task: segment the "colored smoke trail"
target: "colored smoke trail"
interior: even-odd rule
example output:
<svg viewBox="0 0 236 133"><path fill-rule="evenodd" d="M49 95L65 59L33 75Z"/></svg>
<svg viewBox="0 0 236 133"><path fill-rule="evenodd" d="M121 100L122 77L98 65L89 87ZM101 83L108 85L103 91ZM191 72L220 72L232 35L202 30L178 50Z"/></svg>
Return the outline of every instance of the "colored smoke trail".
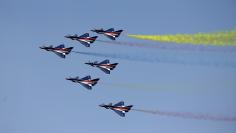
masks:
<svg viewBox="0 0 236 133"><path fill-rule="evenodd" d="M121 59L133 61L143 61L148 62L152 62L155 60L149 60L144 57L131 56L127 55L116 54L112 53L113 54L106 53L102 53L88 52L84 52L72 51L72 52L80 54L94 56L101 57L110 58Z"/></svg>
<svg viewBox="0 0 236 133"><path fill-rule="evenodd" d="M232 31L219 32L211 33L206 33L188 34L184 34L166 35L144 35L128 34L129 37L138 38L136 39L150 40L164 42L169 42L183 44L187 44L204 45L223 46L236 46L236 30L232 30Z"/></svg>
<svg viewBox="0 0 236 133"><path fill-rule="evenodd" d="M156 110L155 111L151 110L137 109L132 109L132 110L140 112L147 113L151 114L164 116L175 117L189 119L204 120L219 121L232 122L236 122L236 117L222 116L215 116L208 114L196 114L188 112L172 112Z"/></svg>
<svg viewBox="0 0 236 133"><path fill-rule="evenodd" d="M171 55L167 53L168 54L162 53L156 53L156 55L150 54L126 54L118 53L120 54L112 53L102 53L88 52L84 52L72 51L72 52L85 55L100 57L111 58L127 60L132 61L136 61L154 63L166 63L188 65L206 66L225 67L229 67L234 68L236 67L236 63L234 59L233 61L232 58L228 58L222 57L220 56L215 59L214 59L211 57L205 57L208 56L203 54L199 55L194 55L186 54L179 56L175 54Z"/></svg>
<svg viewBox="0 0 236 133"><path fill-rule="evenodd" d="M128 42L114 41L99 40L97 40L97 41L105 43L114 44L118 45L133 46L140 47L155 48L161 48L157 45L146 45L142 43L138 43Z"/></svg>
<svg viewBox="0 0 236 133"><path fill-rule="evenodd" d="M154 85L150 83L151 84L143 83L125 83L117 82L113 83L105 82L99 82L104 85L102 86L109 86L109 88L116 88L123 89L121 88L125 89L129 89L142 90L166 90L169 88L165 87L158 87L158 85ZM173 87L169 87L170 90L170 88L173 89Z"/></svg>
<svg viewBox="0 0 236 133"><path fill-rule="evenodd" d="M170 50L193 51L199 51L204 52L202 51L217 52L235 52L236 50L236 48L232 46L230 47L215 47L211 46L197 45L197 46L184 44L180 46L181 45L173 44L169 44L169 45L158 43L160 44L152 43L146 43L148 42L142 43L132 42L116 41L98 40L96 40L96 41L109 44L113 44L123 46L137 47L144 48L148 48L153 49L153 48L157 49Z"/></svg>

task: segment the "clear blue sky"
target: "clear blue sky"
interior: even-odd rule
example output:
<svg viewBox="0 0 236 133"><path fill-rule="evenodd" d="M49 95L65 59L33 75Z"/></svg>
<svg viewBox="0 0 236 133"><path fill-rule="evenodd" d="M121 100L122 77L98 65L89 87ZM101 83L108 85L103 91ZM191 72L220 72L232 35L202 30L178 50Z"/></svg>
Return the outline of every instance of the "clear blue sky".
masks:
<svg viewBox="0 0 236 133"><path fill-rule="evenodd" d="M167 50L130 47L95 42L91 48L86 48L79 43L63 37L67 34L81 34L88 32L95 36L89 30L96 27L124 29L126 33L151 34L165 34L186 33L207 32L236 29L236 2L232 0L147 0L140 1L134 0L120 0L116 1L106 0L89 1L71 0L58 1L40 0L36 1L28 0L0 0L0 44L1 48L0 61L0 133L56 133L109 132L117 133L124 132L134 132L138 133L147 132L170 133L236 133L236 123L195 120L167 117L130 111L124 119L111 111L98 107L102 103L117 102L123 99L126 104L133 104L136 108L153 110L157 109L171 111L206 113L216 115L236 115L236 67L219 67L204 65L195 65L187 62L195 59L198 64L203 58L214 63L236 62L236 53L218 52L202 52ZM104 58L81 55L72 53L66 59L62 59L53 54L39 49L40 45L57 45L62 43L68 46L73 46L78 51L84 51L104 53L129 54L140 56L150 54L154 57L164 57L173 58L173 62L141 62L117 59L109 59L113 62L119 62L118 66L109 76L98 70L82 64L89 60L103 60ZM100 77L102 81L90 91L77 84L64 80L69 76L85 76L90 74L93 78ZM143 42L150 42L131 39L124 35L119 38L120 41ZM183 64L175 62L177 58L181 58L185 61ZM103 40L109 40L105 37L98 36Z"/></svg>

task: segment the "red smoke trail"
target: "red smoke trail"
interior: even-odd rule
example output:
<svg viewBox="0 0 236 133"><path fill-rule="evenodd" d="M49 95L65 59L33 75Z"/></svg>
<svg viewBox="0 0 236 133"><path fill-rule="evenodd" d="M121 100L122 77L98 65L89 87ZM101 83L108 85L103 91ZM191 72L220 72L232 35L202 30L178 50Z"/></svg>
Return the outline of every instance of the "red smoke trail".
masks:
<svg viewBox="0 0 236 133"><path fill-rule="evenodd" d="M172 112L156 110L155 111L151 110L137 109L131 109L135 111L142 112L152 114L164 116L175 117L183 118L188 119L204 120L219 121L232 122L236 122L236 117L222 116L215 116L207 114L196 114L189 112Z"/></svg>

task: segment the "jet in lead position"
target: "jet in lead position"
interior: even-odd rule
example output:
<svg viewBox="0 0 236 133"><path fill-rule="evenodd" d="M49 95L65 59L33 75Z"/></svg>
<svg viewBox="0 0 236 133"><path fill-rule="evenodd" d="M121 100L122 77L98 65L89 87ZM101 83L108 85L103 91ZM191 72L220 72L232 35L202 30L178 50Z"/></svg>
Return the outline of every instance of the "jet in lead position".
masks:
<svg viewBox="0 0 236 133"><path fill-rule="evenodd" d="M61 45L54 47L52 45L47 47L48 46L41 46L40 48L45 50L48 51L54 52L54 53L62 58L65 58L67 54L68 55L70 53L73 48L74 47L71 47L65 48L64 44L61 44Z"/></svg>
<svg viewBox="0 0 236 133"><path fill-rule="evenodd" d="M124 106L124 102L122 101L121 101L116 104L112 105L112 103L111 103L107 105L103 104L99 105L100 107L104 107L104 108L113 110L115 112L122 117L125 117L125 113L130 111L133 106L134 105Z"/></svg>
<svg viewBox="0 0 236 133"><path fill-rule="evenodd" d="M71 78L66 78L66 80L69 80L73 82L81 84L81 85L90 90L91 90L93 85L94 87L97 83L99 79L100 78L92 79L91 80L91 76L87 76L83 78L80 79L78 76L74 78L69 77Z"/></svg>
<svg viewBox="0 0 236 133"><path fill-rule="evenodd" d="M105 60L99 63L97 61L93 62L84 63L93 67L97 67L107 74L110 74L110 71L114 69L118 64L119 63L111 63L113 64L109 63L111 61L107 60Z"/></svg>
<svg viewBox="0 0 236 133"><path fill-rule="evenodd" d="M87 47L90 47L90 43L91 45L97 38L97 36L89 37L89 33L86 33L80 36L76 35L78 34L72 35L67 35L64 37L71 39L72 40L76 40L80 42L82 44Z"/></svg>
<svg viewBox="0 0 236 133"><path fill-rule="evenodd" d="M103 34L109 38L109 39L114 40L118 37L120 37L118 36L122 33L120 32L123 32L123 30L119 30L115 31L114 28L111 28L107 30L103 30L102 28L100 29L96 29L90 30L99 34Z"/></svg>

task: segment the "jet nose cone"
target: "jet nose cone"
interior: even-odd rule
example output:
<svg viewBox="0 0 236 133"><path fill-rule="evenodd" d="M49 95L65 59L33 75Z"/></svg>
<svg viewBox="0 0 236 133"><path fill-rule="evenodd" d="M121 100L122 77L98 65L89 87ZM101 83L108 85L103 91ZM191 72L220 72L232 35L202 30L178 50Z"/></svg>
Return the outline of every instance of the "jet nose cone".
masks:
<svg viewBox="0 0 236 133"><path fill-rule="evenodd" d="M104 104L101 104L98 106L103 107L104 107Z"/></svg>
<svg viewBox="0 0 236 133"><path fill-rule="evenodd" d="M95 66L91 63L86 63L84 64L91 66Z"/></svg>
<svg viewBox="0 0 236 133"><path fill-rule="evenodd" d="M72 35L66 35L63 37L68 38L72 37L70 36Z"/></svg>
<svg viewBox="0 0 236 133"><path fill-rule="evenodd" d="M45 47L43 46L38 47L41 49L45 49Z"/></svg>
<svg viewBox="0 0 236 133"><path fill-rule="evenodd" d="M66 80L70 80L72 78L65 78Z"/></svg>

